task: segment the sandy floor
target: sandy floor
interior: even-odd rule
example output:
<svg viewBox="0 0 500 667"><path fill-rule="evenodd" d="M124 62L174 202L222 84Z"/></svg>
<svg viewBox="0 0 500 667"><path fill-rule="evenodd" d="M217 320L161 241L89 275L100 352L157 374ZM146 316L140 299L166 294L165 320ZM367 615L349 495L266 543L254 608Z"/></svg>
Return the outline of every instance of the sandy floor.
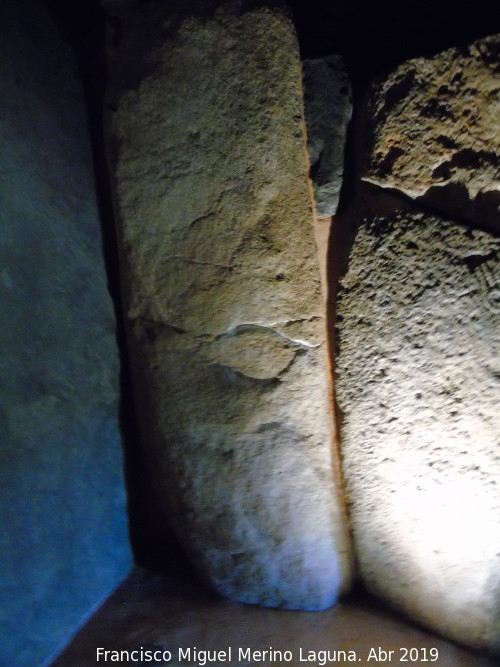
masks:
<svg viewBox="0 0 500 667"><path fill-rule="evenodd" d="M294 612L257 608L221 600L190 584L173 582L159 575L136 571L102 606L54 663L53 667L86 667L97 664L201 665L291 665L295 666L356 664L427 665L435 664L439 667L493 667L497 662L458 647L412 626L369 599L351 599L326 612ZM105 655L104 651L130 651L140 651L130 656L136 660L128 663L115 653ZM97 661L97 648L103 649ZM154 651L168 652L162 656Z"/></svg>

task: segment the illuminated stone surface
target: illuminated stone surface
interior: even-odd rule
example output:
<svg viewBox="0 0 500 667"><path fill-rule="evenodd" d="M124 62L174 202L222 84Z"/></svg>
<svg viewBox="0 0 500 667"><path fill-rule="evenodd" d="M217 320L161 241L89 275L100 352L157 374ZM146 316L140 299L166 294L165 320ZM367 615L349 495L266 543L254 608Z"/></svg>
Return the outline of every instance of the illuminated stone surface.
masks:
<svg viewBox="0 0 500 667"><path fill-rule="evenodd" d="M500 464L498 439L500 432L500 381L499 238L420 213L399 211L387 216L365 216L351 252L348 272L342 280L338 304L337 396L343 418L341 431L345 477L358 559L363 578L370 590L432 629L465 644L500 653Z"/></svg>
<svg viewBox="0 0 500 667"><path fill-rule="evenodd" d="M314 187L316 210L318 217L329 217L336 213L343 178L344 160L344 148L347 128L352 112L350 84L342 57L334 55L318 59L311 59L303 61L304 102L307 128L307 146L311 164L311 176Z"/></svg>
<svg viewBox="0 0 500 667"><path fill-rule="evenodd" d="M167 41L157 40L165 3L151 3L123 36L123 58L115 76L124 80L133 69L134 89L118 91L110 144L115 147L115 181L130 345L144 444L156 490L187 552L206 580L223 595L247 602L289 608L319 609L331 605L349 578L348 544L332 470L332 442L325 359L325 323L312 225L313 218L304 141L298 49L291 24L282 14L265 10L217 13L213 18L185 20ZM134 51L133 40L138 29L146 52ZM144 72L137 72L137 63L145 63Z"/></svg>
<svg viewBox="0 0 500 667"><path fill-rule="evenodd" d="M500 90L499 59L500 35L476 41L469 48L450 49L430 59L420 58L407 61L375 88L371 102L370 116L373 123L373 147L364 175L366 180L386 188L396 188L414 199L421 198L424 203L447 215L500 230L500 135L499 124Z"/></svg>

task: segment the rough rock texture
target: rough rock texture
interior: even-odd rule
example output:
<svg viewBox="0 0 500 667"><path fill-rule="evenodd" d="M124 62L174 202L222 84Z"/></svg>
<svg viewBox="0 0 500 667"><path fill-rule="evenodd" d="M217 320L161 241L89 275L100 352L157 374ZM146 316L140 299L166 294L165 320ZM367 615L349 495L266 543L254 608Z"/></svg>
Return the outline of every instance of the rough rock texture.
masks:
<svg viewBox="0 0 500 667"><path fill-rule="evenodd" d="M334 55L318 59L303 61L304 104L307 129L307 146L311 163L311 176L314 187L316 213L318 217L329 217L336 213L343 176L344 160L344 148L347 128L352 112L350 85L342 57Z"/></svg>
<svg viewBox="0 0 500 667"><path fill-rule="evenodd" d="M136 89L123 91L112 119L115 177L131 351L145 448L155 486L185 548L204 577L223 595L246 602L290 608L318 609L331 605L349 578L348 545L332 473L332 445L325 360L324 319L312 226L312 212L304 141L298 50L291 24L280 12L263 9L249 12L223 9L203 20L187 19L163 41L156 39L166 3L152 4L141 15L141 31L150 33L150 50L138 56L132 47L137 21L124 31L123 56L114 76L120 78L130 71L128 58L146 64L143 73L135 71Z"/></svg>
<svg viewBox="0 0 500 667"><path fill-rule="evenodd" d="M127 575L130 563L118 417L118 365L113 308L107 289L94 189L89 137L87 133L85 106L77 69L68 46L59 36L45 9L36 1L3 2L0 8L0 85L2 92L0 182L0 308L2 314L0 332L0 513L3 521L0 536L0 622L2 629L0 664L22 666L42 665L65 643L95 606Z"/></svg>
<svg viewBox="0 0 500 667"><path fill-rule="evenodd" d="M364 175L364 179L387 188L396 188L414 199L422 198L424 203L449 216L500 230L500 131L499 126L500 104L500 36L492 36L473 43L467 48L448 50L432 58L420 58L407 61L374 89L371 104L371 114L374 128L373 147Z"/></svg>
<svg viewBox="0 0 500 667"><path fill-rule="evenodd" d="M500 496L499 415L500 379L499 239L489 234L416 212L398 212L386 217L367 216L358 231L338 299L338 323L337 396L343 419L341 431L345 477L361 574L369 589L432 629L458 641L500 654Z"/></svg>

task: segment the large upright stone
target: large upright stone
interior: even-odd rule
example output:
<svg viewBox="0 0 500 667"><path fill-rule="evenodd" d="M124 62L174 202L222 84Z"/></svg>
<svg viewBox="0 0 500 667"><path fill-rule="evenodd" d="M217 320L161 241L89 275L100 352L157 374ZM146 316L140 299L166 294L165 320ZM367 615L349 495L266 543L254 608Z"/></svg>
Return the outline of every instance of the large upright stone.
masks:
<svg viewBox="0 0 500 667"><path fill-rule="evenodd" d="M419 58L405 62L374 89L371 102L371 116L373 124L373 148L364 170L364 179L386 188L395 188L447 215L500 230L500 137L499 120L500 98L500 36L492 36L476 41L468 47L450 49L430 58Z"/></svg>
<svg viewBox="0 0 500 667"><path fill-rule="evenodd" d="M0 535L0 664L22 667L47 664L89 614L129 572L132 558L129 547L121 443L118 420L119 364L113 307L107 288L82 85L71 49L59 34L46 8L34 0L7 0L0 5L0 87L2 94L0 121L0 311L0 509L2 528Z"/></svg>
<svg viewBox="0 0 500 667"><path fill-rule="evenodd" d="M345 477L360 571L369 589L433 630L474 647L500 654L500 470L499 447L500 421L500 381L499 238L420 213L400 211L386 216L367 215L358 232L338 298L338 321L337 396L343 419L341 431Z"/></svg>
<svg viewBox="0 0 500 667"><path fill-rule="evenodd" d="M220 594L246 602L288 608L319 609L331 605L349 581L348 545L339 495L332 473L332 441L325 360L325 327L312 225L312 210L304 141L298 49L291 24L279 10L226 8L202 19L185 19L163 39L160 27L169 25L164 3L151 3L124 33L122 56L114 81L126 79L130 57L134 62L135 89L121 90L112 122L112 145L116 146L114 168L130 347L146 455L157 492L186 550L204 577ZM142 52L134 51L133 41L136 29L147 35Z"/></svg>

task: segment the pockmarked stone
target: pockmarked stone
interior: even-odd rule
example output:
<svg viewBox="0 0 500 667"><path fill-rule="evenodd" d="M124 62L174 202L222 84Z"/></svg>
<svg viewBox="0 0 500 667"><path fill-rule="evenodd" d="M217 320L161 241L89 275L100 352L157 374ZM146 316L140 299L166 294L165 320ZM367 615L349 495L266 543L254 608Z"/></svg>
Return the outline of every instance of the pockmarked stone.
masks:
<svg viewBox="0 0 500 667"><path fill-rule="evenodd" d="M145 8L140 29L154 35L134 61L146 63L142 73L134 69L135 88L121 91L110 125L129 338L145 451L155 488L179 538L204 578L221 594L240 601L287 608L320 609L331 605L349 581L348 541L337 487L332 472L332 440L325 359L325 325L312 223L313 218L303 126L299 56L294 32L288 19L279 11L224 8L209 17L185 19L162 40L158 19L166 3L154 4L149 25ZM128 73L128 36L132 41L134 26L125 34L121 72Z"/></svg>
<svg viewBox="0 0 500 667"><path fill-rule="evenodd" d="M373 88L370 109L373 125L372 146L364 172L364 179L383 187L397 189L414 199L420 199L445 215L500 231L500 35L480 39L467 47L450 49L430 58L419 58L407 61Z"/></svg>
<svg viewBox="0 0 500 667"><path fill-rule="evenodd" d="M343 179L344 159L344 151L347 128L352 112L352 105L350 84L342 57L337 55L333 55L318 59L308 59L303 61L304 104L307 129L307 144L311 165L311 176L314 188L316 213L319 218L333 216L336 212Z"/></svg>
<svg viewBox="0 0 500 667"><path fill-rule="evenodd" d="M367 216L358 231L338 298L338 347L336 390L342 417L341 433L346 488L361 575L370 590L430 629L472 647L500 655L500 410L500 292L499 239L493 235L420 213L398 212L385 217Z"/></svg>

